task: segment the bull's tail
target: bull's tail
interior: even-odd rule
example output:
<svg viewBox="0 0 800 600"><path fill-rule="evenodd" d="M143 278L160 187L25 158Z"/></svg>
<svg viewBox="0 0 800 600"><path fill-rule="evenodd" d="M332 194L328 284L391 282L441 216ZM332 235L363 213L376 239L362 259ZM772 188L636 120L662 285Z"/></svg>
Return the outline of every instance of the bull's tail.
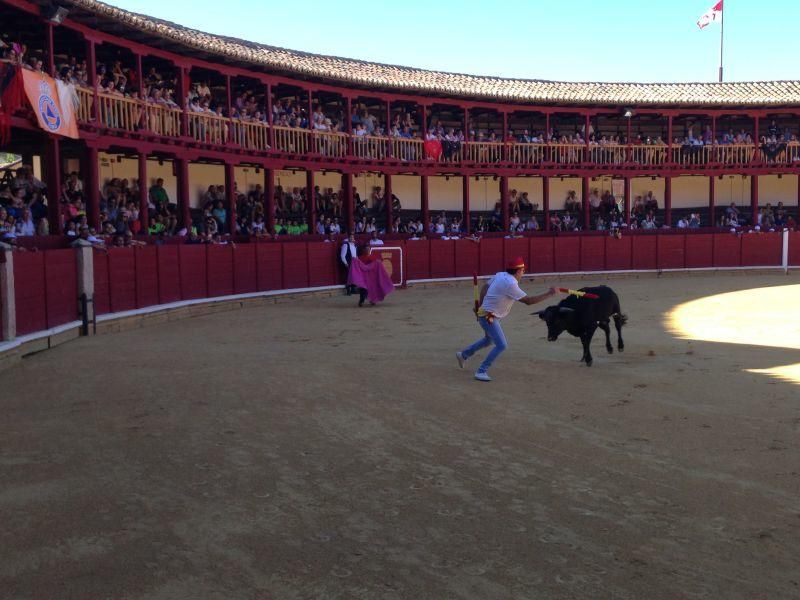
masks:
<svg viewBox="0 0 800 600"><path fill-rule="evenodd" d="M618 323L619 327L620 327L624 326L627 322L628 320L628 316L624 314L618 313L614 313L613 317L616 323Z"/></svg>

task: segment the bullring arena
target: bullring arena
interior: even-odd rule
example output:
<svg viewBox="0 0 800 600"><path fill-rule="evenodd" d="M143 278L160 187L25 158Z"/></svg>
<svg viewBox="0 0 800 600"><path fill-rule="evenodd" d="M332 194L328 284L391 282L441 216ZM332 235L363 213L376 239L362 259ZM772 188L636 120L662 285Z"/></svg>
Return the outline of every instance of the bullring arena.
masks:
<svg viewBox="0 0 800 600"><path fill-rule="evenodd" d="M800 83L791 81L705 84L573 83L460 75L305 53L205 33L91 0L0 0L0 596L3 600L584 599L800 599L800 324L796 318L800 265ZM552 288L612 287L622 302L625 350L606 353L601 333L593 338L594 365L581 364L582 342L566 333L553 343L536 313L566 296L515 308L502 320L509 346L491 369L492 382L475 381L481 352L461 368L455 354L479 337L473 286L524 262L523 288L531 297ZM348 264L356 253L393 293L375 305L344 293Z"/></svg>

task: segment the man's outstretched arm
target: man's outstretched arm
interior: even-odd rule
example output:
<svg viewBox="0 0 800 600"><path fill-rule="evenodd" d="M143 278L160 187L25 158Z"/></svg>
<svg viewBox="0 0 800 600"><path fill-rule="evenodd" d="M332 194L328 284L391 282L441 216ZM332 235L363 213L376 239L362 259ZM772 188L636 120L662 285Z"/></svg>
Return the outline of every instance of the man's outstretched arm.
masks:
<svg viewBox="0 0 800 600"><path fill-rule="evenodd" d="M555 288L551 287L548 291L543 293L539 295L531 296L526 296L520 299L520 303L521 302L527 305L531 305L536 304L556 294Z"/></svg>

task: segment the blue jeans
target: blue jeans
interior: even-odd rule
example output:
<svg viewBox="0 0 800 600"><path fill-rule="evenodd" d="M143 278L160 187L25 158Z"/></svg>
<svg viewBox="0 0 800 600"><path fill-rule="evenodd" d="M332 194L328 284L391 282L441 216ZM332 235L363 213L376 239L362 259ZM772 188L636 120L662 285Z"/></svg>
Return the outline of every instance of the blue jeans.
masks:
<svg viewBox="0 0 800 600"><path fill-rule="evenodd" d="M478 369L478 372L486 373L496 359L507 347L507 342L499 319L495 318L491 324L487 321L486 317L478 317L478 323L484 331L485 336L461 352L464 358L468 358L475 354L478 350L490 345L494 346Z"/></svg>

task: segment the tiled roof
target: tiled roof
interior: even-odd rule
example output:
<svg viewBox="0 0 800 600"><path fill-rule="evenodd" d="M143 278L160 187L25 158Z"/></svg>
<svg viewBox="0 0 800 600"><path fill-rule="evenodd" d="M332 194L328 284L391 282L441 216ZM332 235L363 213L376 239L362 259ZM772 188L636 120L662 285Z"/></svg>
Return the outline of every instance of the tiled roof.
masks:
<svg viewBox="0 0 800 600"><path fill-rule="evenodd" d="M295 51L198 31L169 22L117 8L96 0L70 0L73 5L139 30L185 46L187 50L198 49L221 58L231 59L277 72L297 75L360 88L387 89L442 97L522 103L598 105L719 106L753 106L800 105L800 81L741 82L729 83L644 83L558 82L554 81L500 78L441 72Z"/></svg>

